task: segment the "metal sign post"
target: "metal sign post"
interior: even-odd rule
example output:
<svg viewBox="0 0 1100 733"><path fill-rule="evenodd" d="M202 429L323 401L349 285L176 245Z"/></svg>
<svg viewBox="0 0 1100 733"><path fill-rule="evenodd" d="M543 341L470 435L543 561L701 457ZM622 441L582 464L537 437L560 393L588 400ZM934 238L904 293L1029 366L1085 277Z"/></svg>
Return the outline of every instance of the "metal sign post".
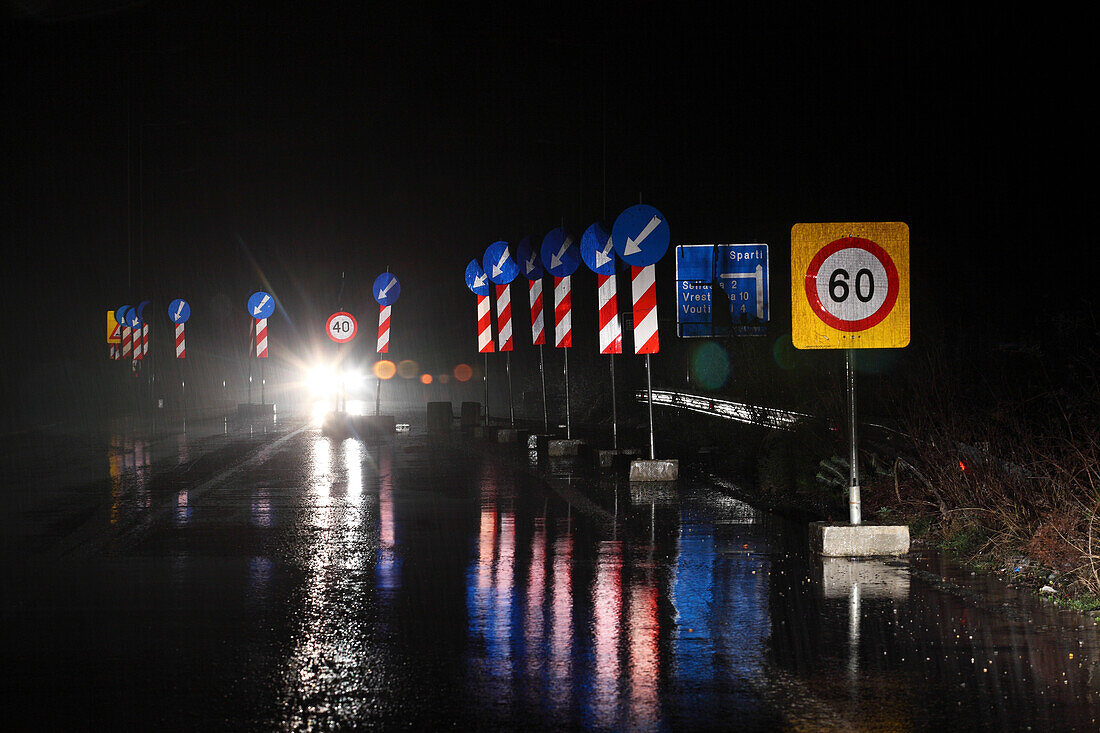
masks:
<svg viewBox="0 0 1100 733"><path fill-rule="evenodd" d="M858 460L858 450L856 404L856 381L853 349L845 349L848 418L850 476L849 497L849 504L850 524L855 525L861 524L861 505Z"/></svg>
<svg viewBox="0 0 1100 733"><path fill-rule="evenodd" d="M548 412L546 394L546 386L544 360L544 345L539 344L539 362L542 393L542 401L544 424L544 434L548 434Z"/></svg>
<svg viewBox="0 0 1100 733"><path fill-rule="evenodd" d="M639 203L623 211L617 218L612 229L612 245L617 255L631 266L631 278L634 347L636 354L645 354L646 364L650 448L649 459L655 461L655 445L652 398L651 354L659 352L658 320L656 310L656 288L655 265L667 250L670 242L669 226L664 215L653 207Z"/></svg>
<svg viewBox="0 0 1100 733"><path fill-rule="evenodd" d="M571 422L570 399L569 367L568 356L569 348L563 349L564 355L565 398L566 425L567 429L566 438L571 440Z"/></svg>
<svg viewBox="0 0 1100 733"><path fill-rule="evenodd" d="M655 460L655 444L654 431L653 410L652 387L650 361L650 353L645 354L646 364L647 386L648 421L649 421L649 456L650 460Z"/></svg>
<svg viewBox="0 0 1100 733"><path fill-rule="evenodd" d="M844 349L850 472L849 481L849 515L851 525L861 525L861 512L854 348L904 348L910 340L909 255L909 229L903 222L797 223L792 229L792 340L795 347L801 349Z"/></svg>

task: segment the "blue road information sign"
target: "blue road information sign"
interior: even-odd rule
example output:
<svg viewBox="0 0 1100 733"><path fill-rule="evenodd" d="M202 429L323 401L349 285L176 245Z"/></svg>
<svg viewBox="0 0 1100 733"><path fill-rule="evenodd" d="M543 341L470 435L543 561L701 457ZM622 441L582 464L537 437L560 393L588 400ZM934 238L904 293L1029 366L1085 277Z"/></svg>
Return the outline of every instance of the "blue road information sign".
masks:
<svg viewBox="0 0 1100 733"><path fill-rule="evenodd" d="M508 242L496 241L487 247L482 262L484 271L488 276L491 282L502 285L511 283L519 273L519 266L510 254Z"/></svg>
<svg viewBox="0 0 1100 733"><path fill-rule="evenodd" d="M562 227L551 230L544 238L541 247L541 258L544 266L554 277L564 277L572 275L576 270L580 262L579 249L572 236L568 235Z"/></svg>
<svg viewBox="0 0 1100 733"><path fill-rule="evenodd" d="M143 322L139 316L136 308L127 308L125 325L131 328L139 328L142 326Z"/></svg>
<svg viewBox="0 0 1100 733"><path fill-rule="evenodd" d="M257 291L251 295L248 300L247 307L249 315L255 319L264 319L268 318L274 313L275 307L275 302L271 295L263 291Z"/></svg>
<svg viewBox="0 0 1100 733"><path fill-rule="evenodd" d="M484 296L490 295L491 290L486 273L482 269L480 264L475 257L467 266L465 273L465 280L468 287L475 295Z"/></svg>
<svg viewBox="0 0 1100 733"><path fill-rule="evenodd" d="M379 275L375 280L372 287L372 293L377 303L381 306L391 306L397 301L401 291L401 287L398 278L391 273L387 272Z"/></svg>
<svg viewBox="0 0 1100 733"><path fill-rule="evenodd" d="M632 266L642 267L654 264L664 255L670 245L670 230L664 215L651 206L640 204L628 208L619 215L612 228L612 239L614 248L619 257Z"/></svg>
<svg viewBox="0 0 1100 733"><path fill-rule="evenodd" d="M610 235L597 222L589 226L582 236L580 246L580 255L587 267L597 274L606 275L613 275L615 271L615 255Z"/></svg>
<svg viewBox="0 0 1100 733"><path fill-rule="evenodd" d="M170 320L175 324L180 324L184 323L189 319L191 311L189 304L184 299L175 299L169 304L168 313Z"/></svg>
<svg viewBox="0 0 1100 733"><path fill-rule="evenodd" d="M118 308L115 312L116 321L120 324L127 327L131 324L128 319L129 313L132 309L132 306L124 305Z"/></svg>
<svg viewBox="0 0 1100 733"><path fill-rule="evenodd" d="M529 236L525 236L517 246L516 257L520 270L525 277L530 280L534 280L541 279L544 275L544 269L538 252L532 247Z"/></svg>
<svg viewBox="0 0 1100 733"><path fill-rule="evenodd" d="M768 244L724 244L720 245L680 245L676 247L677 327L679 336L684 338L738 335L765 335L770 316ZM723 294L729 305L729 317L715 311L713 299Z"/></svg>

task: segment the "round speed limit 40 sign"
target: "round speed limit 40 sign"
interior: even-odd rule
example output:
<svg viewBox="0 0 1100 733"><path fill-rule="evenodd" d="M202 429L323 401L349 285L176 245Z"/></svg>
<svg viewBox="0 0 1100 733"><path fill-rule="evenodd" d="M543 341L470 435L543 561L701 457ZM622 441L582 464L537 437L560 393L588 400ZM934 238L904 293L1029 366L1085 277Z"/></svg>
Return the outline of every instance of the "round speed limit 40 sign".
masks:
<svg viewBox="0 0 1100 733"><path fill-rule="evenodd" d="M337 343L345 343L350 341L355 337L357 330L357 320L349 313L341 311L332 314L328 319L326 323L326 330L329 338Z"/></svg>
<svg viewBox="0 0 1100 733"><path fill-rule="evenodd" d="M909 236L907 224L899 222L796 224L792 229L792 336L795 347L802 349L855 348L900 348L908 345L910 337L909 270Z"/></svg>

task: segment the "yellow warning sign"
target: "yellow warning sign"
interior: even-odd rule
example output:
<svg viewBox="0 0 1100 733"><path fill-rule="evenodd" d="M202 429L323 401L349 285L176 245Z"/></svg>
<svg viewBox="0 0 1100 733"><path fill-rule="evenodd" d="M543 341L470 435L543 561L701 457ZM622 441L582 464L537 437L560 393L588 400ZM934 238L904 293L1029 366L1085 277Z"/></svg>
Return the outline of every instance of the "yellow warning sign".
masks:
<svg viewBox="0 0 1100 733"><path fill-rule="evenodd" d="M909 345L910 333L909 231L903 222L863 222L859 223L799 223L792 228L791 242L792 262L792 337L794 346L801 349L900 348Z"/></svg>
<svg viewBox="0 0 1100 733"><path fill-rule="evenodd" d="M107 316L106 331L108 344L117 344L121 342L121 329L113 310L107 310Z"/></svg>

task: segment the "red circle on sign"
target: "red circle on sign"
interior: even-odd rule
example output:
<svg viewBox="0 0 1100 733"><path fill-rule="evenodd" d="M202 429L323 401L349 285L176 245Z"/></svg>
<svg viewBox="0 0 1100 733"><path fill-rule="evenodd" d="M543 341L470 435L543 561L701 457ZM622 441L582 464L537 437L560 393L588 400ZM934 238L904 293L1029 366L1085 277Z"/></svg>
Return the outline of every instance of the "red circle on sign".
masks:
<svg viewBox="0 0 1100 733"><path fill-rule="evenodd" d="M349 313L340 311L333 314L329 317L326 323L326 331L330 339L338 343L346 343L353 339L357 331L357 320Z"/></svg>
<svg viewBox="0 0 1100 733"><path fill-rule="evenodd" d="M816 253L808 266L804 282L807 299L812 310L826 324L837 330L848 332L864 331L883 321L892 310L897 300L899 288L899 279L896 267L890 255L879 245L873 241L858 237L846 237L832 241ZM818 293L817 278L820 268L830 256L844 249L860 249L870 254L882 265L887 277L887 294L884 300L874 312L862 318L851 320L839 318L828 310L821 301Z"/></svg>

